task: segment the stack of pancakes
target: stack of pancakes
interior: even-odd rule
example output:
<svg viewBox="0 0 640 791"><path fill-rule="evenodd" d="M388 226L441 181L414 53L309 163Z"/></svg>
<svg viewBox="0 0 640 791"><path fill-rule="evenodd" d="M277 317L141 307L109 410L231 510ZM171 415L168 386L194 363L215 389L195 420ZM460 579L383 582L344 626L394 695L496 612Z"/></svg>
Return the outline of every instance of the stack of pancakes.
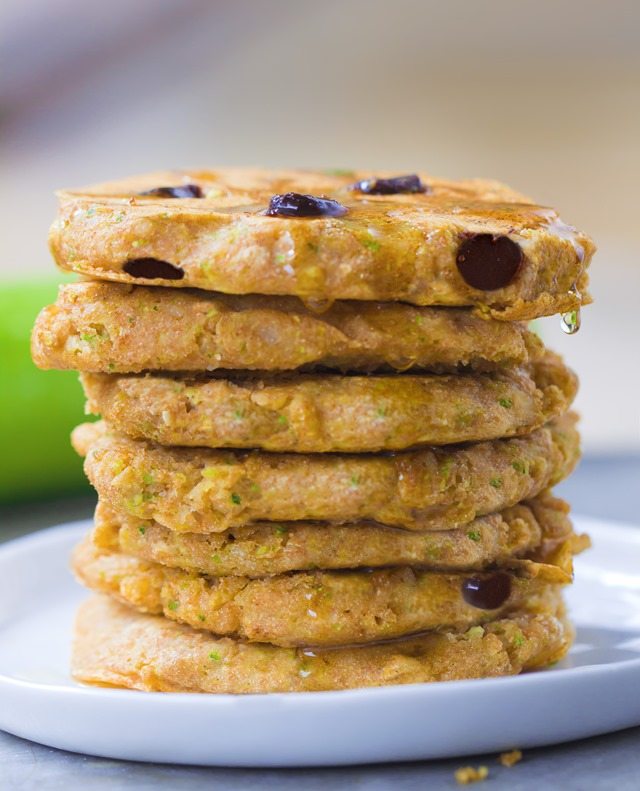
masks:
<svg viewBox="0 0 640 791"><path fill-rule="evenodd" d="M78 579L100 595L83 605L78 617L72 672L80 681L145 689L220 692L304 691L503 675L552 664L566 652L572 638L560 591L572 578L572 556L589 541L574 534L566 505L549 490L572 471L580 452L575 416L569 410L577 388L576 377L523 323L538 316L563 313L566 326L576 327L580 305L588 302L586 269L594 249L588 238L501 183L481 181L449 182L421 175L224 170L160 173L60 194L60 211L51 233L52 251L59 266L85 275L84 281L62 287L57 303L42 310L33 333L33 356L39 367L79 369L90 412L104 419L78 427L72 439L99 498L93 531L75 551L73 566Z"/></svg>

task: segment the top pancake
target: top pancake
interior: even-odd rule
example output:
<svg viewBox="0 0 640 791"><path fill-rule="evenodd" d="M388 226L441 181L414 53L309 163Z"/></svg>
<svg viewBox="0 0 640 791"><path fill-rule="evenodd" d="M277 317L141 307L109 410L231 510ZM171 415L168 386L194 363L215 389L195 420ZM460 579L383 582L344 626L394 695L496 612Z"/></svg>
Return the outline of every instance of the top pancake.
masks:
<svg viewBox="0 0 640 791"><path fill-rule="evenodd" d="M225 169L214 171L181 171L161 172L82 189L59 192L60 210L50 234L51 249L59 266L101 279L135 283L199 288L233 294L296 295L311 304L326 304L338 299L403 301L419 305L472 306L481 313L511 321L573 310L588 301L586 268L595 249L590 239L562 222L553 210L536 206L520 194L497 182L476 180L451 182L419 173L425 192L374 195L353 189L353 183L390 174L357 172L341 175L307 171L268 171L253 169ZM348 209L342 216L297 217L265 215L272 195L291 192L330 197ZM172 198L139 195L147 189L195 184L204 197ZM521 256L513 277L488 283L488 272L502 269L505 256Z"/></svg>

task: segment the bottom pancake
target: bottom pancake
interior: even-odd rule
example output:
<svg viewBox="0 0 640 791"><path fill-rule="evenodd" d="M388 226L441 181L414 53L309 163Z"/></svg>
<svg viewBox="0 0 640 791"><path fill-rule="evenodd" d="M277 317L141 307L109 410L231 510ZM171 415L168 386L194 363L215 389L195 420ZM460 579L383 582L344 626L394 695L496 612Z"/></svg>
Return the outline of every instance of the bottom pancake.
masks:
<svg viewBox="0 0 640 791"><path fill-rule="evenodd" d="M549 665L564 656L572 642L572 629L565 620L561 598L549 612L519 614L474 627L463 633L431 633L409 639L367 646L324 650L281 648L266 644L249 644L195 630L159 616L141 614L105 597L94 597L82 605L78 613L72 657L72 673L77 680L85 683L150 691L218 693L252 693L317 691L511 675Z"/></svg>

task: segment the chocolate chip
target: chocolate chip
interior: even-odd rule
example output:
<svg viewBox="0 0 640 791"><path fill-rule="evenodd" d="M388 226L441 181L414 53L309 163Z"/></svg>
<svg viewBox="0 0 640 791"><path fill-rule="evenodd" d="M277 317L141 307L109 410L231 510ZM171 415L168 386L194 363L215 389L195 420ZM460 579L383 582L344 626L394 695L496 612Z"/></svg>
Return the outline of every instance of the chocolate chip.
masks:
<svg viewBox="0 0 640 791"><path fill-rule="evenodd" d="M413 174L390 178L386 178L363 180L353 185L353 189L368 194L387 195L405 193L425 193L430 189L422 183L420 177Z"/></svg>
<svg viewBox="0 0 640 791"><path fill-rule="evenodd" d="M487 576L466 578L462 584L462 595L466 603L478 608L490 610L499 608L509 598L511 591L511 576L503 572L498 572Z"/></svg>
<svg viewBox="0 0 640 791"><path fill-rule="evenodd" d="M123 271L132 276L132 277L148 279L158 279L181 280L184 276L184 272L181 268L162 260L148 257L146 258L130 259L123 265Z"/></svg>
<svg viewBox="0 0 640 791"><path fill-rule="evenodd" d="M347 208L335 200L304 194L290 192L285 194L277 194L272 197L266 215L271 216L304 217L328 216L337 217L342 216L348 212Z"/></svg>
<svg viewBox="0 0 640 791"><path fill-rule="evenodd" d="M202 198L203 194L202 190L198 185L190 184L168 187L167 186L155 188L138 193L139 195L144 196L172 198Z"/></svg>
<svg viewBox="0 0 640 791"><path fill-rule="evenodd" d="M488 291L505 287L512 282L519 270L523 259L523 254L520 246L505 236L497 236L486 233L468 234L458 248L456 261L459 272L467 284L476 289Z"/></svg>

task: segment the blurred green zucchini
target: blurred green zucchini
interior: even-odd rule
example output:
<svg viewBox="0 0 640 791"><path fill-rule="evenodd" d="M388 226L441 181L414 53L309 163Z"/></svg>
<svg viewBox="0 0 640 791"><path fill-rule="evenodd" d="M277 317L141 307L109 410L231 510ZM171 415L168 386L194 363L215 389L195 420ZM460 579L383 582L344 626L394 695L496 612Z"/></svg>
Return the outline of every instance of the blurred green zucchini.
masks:
<svg viewBox="0 0 640 791"><path fill-rule="evenodd" d="M82 472L82 463L70 446L69 435L72 428L82 421L84 398L75 372L39 371L30 358L30 332L40 308L56 300L57 284L54 280L43 282L3 283L0 287L0 503L90 491Z"/></svg>

